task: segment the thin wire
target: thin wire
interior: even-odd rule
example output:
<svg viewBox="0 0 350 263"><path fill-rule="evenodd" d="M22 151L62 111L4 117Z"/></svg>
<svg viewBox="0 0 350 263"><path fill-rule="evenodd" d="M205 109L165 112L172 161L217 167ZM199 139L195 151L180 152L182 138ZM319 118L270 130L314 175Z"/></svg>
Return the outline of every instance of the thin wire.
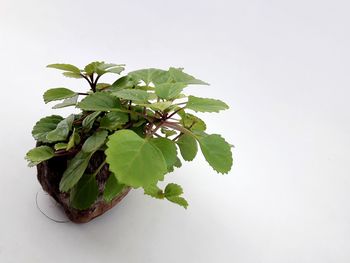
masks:
<svg viewBox="0 0 350 263"><path fill-rule="evenodd" d="M38 198L39 190L36 194L36 205L39 211L46 217L52 221L58 223L65 223L69 222L69 220L63 221L54 219L50 217L42 211L38 204ZM47 193L44 194L48 195Z"/></svg>

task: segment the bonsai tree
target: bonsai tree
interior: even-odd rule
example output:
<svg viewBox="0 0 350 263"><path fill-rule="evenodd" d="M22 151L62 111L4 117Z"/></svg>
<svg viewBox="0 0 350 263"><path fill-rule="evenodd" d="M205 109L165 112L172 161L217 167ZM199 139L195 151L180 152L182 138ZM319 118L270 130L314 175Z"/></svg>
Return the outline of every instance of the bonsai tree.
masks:
<svg viewBox="0 0 350 263"><path fill-rule="evenodd" d="M216 172L224 174L230 171L232 164L231 146L219 134L206 134L206 123L192 112L217 112L228 109L228 105L219 100L185 95L183 91L188 85L208 85L207 83L184 72L182 68L171 67L167 70L151 68L134 71L119 77L111 84L99 82L102 76L109 73L120 75L124 70L124 65L110 64L102 62L92 62L81 69L69 64L51 64L46 67L62 70L65 77L82 79L90 85L87 92L79 92L63 87L48 89L43 96L44 102L62 101L52 108L77 107L81 112L64 117L53 115L42 118L33 126L32 135L38 144L25 155L31 166L37 166L38 178L44 189L62 205L70 219L76 222L86 222L106 211L122 199L130 189L143 189L145 194L158 199L165 199L187 209L188 203L182 196L183 192L181 185L170 183L162 190L157 184L165 179L166 174L181 166L181 160L192 161L200 149L206 160Z"/></svg>

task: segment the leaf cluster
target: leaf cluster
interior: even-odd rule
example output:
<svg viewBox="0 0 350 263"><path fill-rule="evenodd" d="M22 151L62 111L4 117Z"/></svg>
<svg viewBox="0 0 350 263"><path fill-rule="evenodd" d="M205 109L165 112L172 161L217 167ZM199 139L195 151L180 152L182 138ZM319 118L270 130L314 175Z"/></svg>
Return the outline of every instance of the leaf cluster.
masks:
<svg viewBox="0 0 350 263"><path fill-rule="evenodd" d="M42 118L33 126L32 135L40 146L30 150L26 156L30 166L35 166L42 162L65 154L74 153L74 157L70 160L59 184L60 191L70 193L71 205L78 209L88 209L100 196L96 176L105 165L109 166L110 174L101 197L107 202L111 201L127 187L144 189L144 193L159 199L166 199L187 208L188 202L182 197L183 191L180 185L170 183L162 190L158 185L168 173L181 166L181 160L192 161L200 150L208 163L216 172L224 174L230 171L232 164L231 146L219 134L206 134L206 123L192 112L217 112L228 109L228 105L221 100L184 95L184 90L190 85L208 85L207 83L184 72L182 68L170 68L166 70L152 68L138 70L119 76L124 70L124 65L101 62L92 62L81 69L71 64L51 64L46 67L62 70L64 76L86 80L90 88L84 92L74 91L65 87L58 87L47 90L43 95L44 103L57 102L52 108L76 107L82 111L78 114L72 114L65 118L58 115L53 115ZM87 174L86 169L93 154L98 151L103 151L106 156L105 160L93 174ZM102 76L108 73L119 75L113 83L104 83L99 81Z"/></svg>

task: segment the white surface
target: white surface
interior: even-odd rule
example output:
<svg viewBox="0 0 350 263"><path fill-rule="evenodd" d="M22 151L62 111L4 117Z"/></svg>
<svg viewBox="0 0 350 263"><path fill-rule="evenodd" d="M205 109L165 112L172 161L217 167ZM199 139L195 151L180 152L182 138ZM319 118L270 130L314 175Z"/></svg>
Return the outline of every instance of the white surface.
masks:
<svg viewBox="0 0 350 263"><path fill-rule="evenodd" d="M1 177L0 262L221 262L336 262L350 262L350 137L349 71L350 67L349 1L231 1L152 1L43 1L0 0L1 143L0 152ZM204 97L215 97L223 99L231 105L231 109L221 114L206 114L210 132L222 133L235 146L233 171L227 176L218 175L199 157L194 163L188 163L168 177L168 181L182 183L190 206L187 211L177 206L143 196L142 191L134 191L114 210L88 224L59 224L49 221L35 208L35 195L39 188L34 169L28 169L22 155L34 145L30 133L34 121L53 112L64 114L68 112L51 110L41 99L43 91L50 87L65 86L85 90L80 80L66 79L54 70L45 69L45 65L56 62L67 62L82 66L93 59L127 64L127 70L149 67L183 66L187 72L213 84L209 87L190 87L187 92Z"/></svg>

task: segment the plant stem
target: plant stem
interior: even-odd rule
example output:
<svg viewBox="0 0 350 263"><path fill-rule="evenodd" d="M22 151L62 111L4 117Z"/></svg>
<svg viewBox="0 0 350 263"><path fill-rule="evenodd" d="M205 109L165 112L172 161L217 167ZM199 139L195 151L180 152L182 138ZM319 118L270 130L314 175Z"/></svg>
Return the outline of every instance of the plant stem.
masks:
<svg viewBox="0 0 350 263"><path fill-rule="evenodd" d="M100 171L106 163L106 160L104 160L92 175L93 177L97 177L96 176Z"/></svg>

